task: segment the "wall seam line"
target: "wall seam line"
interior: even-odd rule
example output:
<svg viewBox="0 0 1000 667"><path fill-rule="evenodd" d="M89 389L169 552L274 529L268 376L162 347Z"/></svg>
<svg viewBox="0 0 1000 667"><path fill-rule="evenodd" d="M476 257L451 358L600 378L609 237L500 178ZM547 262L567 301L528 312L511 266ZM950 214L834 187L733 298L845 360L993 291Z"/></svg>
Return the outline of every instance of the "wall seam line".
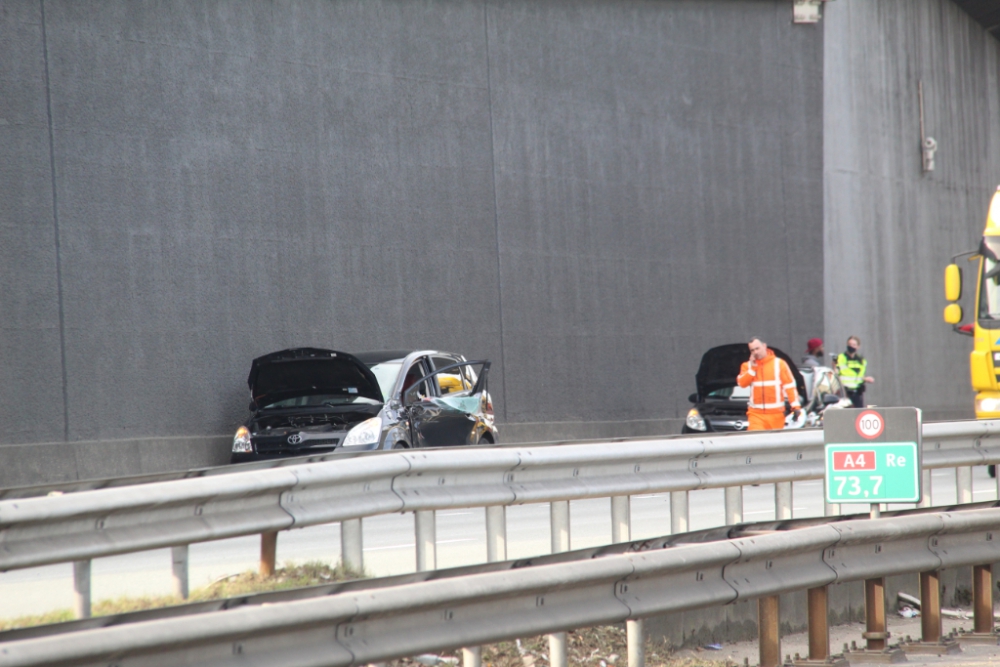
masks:
<svg viewBox="0 0 1000 667"><path fill-rule="evenodd" d="M47 39L46 20L43 0L39 0L41 19L41 30L45 79L45 87L50 166L50 173L52 193L54 243L56 266L57 300L58 308L60 353L62 380L62 392L64 419L64 440L69 442L68 394L66 356L63 287L61 269L61 250L54 148L54 136Z"/></svg>
<svg viewBox="0 0 1000 667"><path fill-rule="evenodd" d="M491 171L494 199L494 221L496 245L499 323L500 341L500 366L506 371L505 357L502 270L501 251L499 233L499 225L495 137L492 101L491 68L488 17L489 6L488 2L484 2L484 29L486 64L488 115L489 119ZM506 378L504 378L502 394L503 404L503 422L508 422L506 387Z"/></svg>

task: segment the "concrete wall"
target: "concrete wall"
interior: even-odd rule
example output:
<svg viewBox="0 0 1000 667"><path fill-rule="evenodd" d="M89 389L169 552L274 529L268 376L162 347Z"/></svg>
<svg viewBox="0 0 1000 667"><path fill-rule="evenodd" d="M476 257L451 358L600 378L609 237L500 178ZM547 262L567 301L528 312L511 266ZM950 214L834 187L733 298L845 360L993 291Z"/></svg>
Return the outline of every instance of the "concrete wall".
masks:
<svg viewBox="0 0 1000 667"><path fill-rule="evenodd" d="M492 388L504 424L536 424L543 437L606 435L676 428L703 350L757 333L793 353L822 329L822 26L793 26L787 0L471 2L246 3L242 2L3 2L0 13L0 281L0 444L203 438L228 434L246 416L246 374L252 357L287 346L310 345L349 350L435 346L495 360ZM532 426L511 431L532 440Z"/></svg>
<svg viewBox="0 0 1000 667"><path fill-rule="evenodd" d="M824 172L825 176L824 231L825 280L824 298L827 351L841 351L848 335L859 334L875 383L867 394L870 404L915 405L925 409L925 417L974 417L968 363L971 339L953 333L943 321L943 268L954 254L977 247L990 198L1000 181L1000 42L948 0L841 0L825 4ZM925 129L938 143L934 172L922 172L918 84L923 81ZM966 262L965 312L971 313L975 273Z"/></svg>

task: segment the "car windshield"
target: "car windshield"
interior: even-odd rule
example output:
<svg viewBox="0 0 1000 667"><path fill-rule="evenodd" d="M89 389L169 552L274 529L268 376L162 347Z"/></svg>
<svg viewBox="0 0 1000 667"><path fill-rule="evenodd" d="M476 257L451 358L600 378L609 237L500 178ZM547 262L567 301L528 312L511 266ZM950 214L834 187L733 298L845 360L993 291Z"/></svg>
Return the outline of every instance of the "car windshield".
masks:
<svg viewBox="0 0 1000 667"><path fill-rule="evenodd" d="M707 396L708 399L723 400L731 400L748 401L750 394L750 387L731 386L719 389L709 392Z"/></svg>
<svg viewBox="0 0 1000 667"><path fill-rule="evenodd" d="M982 241L981 251L983 256L981 282L980 290L979 319L984 320L1000 320L1000 260L1000 237L994 236L985 236Z"/></svg>
<svg viewBox="0 0 1000 667"><path fill-rule="evenodd" d="M378 381L384 401L389 401L389 393L394 386L402 365L402 361L398 360L379 363L369 366L370 370L374 373Z"/></svg>
<svg viewBox="0 0 1000 667"><path fill-rule="evenodd" d="M287 398L264 405L262 409L309 408L358 404L363 405L379 405L378 401L363 396L339 394L314 394Z"/></svg>

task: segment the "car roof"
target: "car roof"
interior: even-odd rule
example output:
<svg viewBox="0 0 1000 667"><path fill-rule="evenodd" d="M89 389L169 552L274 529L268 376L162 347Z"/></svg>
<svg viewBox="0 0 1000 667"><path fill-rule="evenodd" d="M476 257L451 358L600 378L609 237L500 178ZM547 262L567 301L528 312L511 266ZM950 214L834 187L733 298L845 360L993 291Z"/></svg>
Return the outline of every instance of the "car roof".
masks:
<svg viewBox="0 0 1000 667"><path fill-rule="evenodd" d="M418 349L416 350L400 350L372 351L357 353L353 355L367 365L372 365L389 361L401 361L411 355L425 356L436 355L440 355L453 356L462 358L460 354L437 350Z"/></svg>
<svg viewBox="0 0 1000 667"><path fill-rule="evenodd" d="M357 353L353 355L366 364L375 364L393 360L402 360L413 350L388 350L386 351L372 351Z"/></svg>

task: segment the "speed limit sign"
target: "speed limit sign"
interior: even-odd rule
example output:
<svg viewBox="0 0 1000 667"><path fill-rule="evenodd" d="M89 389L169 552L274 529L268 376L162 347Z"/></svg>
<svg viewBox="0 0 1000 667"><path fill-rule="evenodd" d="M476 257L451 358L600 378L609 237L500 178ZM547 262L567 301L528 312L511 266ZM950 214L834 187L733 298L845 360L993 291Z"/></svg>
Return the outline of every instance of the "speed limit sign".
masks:
<svg viewBox="0 0 1000 667"><path fill-rule="evenodd" d="M870 440L876 439L882 434L885 424L883 417L877 412L873 410L863 410L857 417L855 423L855 427L858 434L863 438Z"/></svg>

